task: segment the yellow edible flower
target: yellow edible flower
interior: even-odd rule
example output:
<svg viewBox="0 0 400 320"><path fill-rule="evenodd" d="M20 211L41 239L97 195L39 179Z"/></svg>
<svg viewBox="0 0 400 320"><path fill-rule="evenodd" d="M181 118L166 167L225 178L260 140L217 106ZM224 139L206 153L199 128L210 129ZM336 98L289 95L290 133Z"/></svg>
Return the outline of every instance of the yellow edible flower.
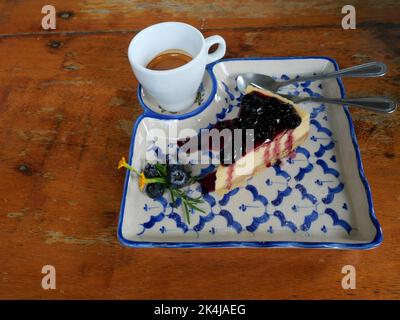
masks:
<svg viewBox="0 0 400 320"><path fill-rule="evenodd" d="M141 174L134 168L127 163L124 157L123 156L119 162L118 161L118 165L117 169L119 169L123 167L134 172L139 175Z"/></svg>
<svg viewBox="0 0 400 320"><path fill-rule="evenodd" d="M124 157L123 156L119 162L118 161L118 166L117 168L118 170L123 167L127 168L128 166L128 164L126 162Z"/></svg>
<svg viewBox="0 0 400 320"><path fill-rule="evenodd" d="M143 191L145 187L145 186L148 182L145 176L144 175L143 171L139 176L138 181L140 190Z"/></svg>

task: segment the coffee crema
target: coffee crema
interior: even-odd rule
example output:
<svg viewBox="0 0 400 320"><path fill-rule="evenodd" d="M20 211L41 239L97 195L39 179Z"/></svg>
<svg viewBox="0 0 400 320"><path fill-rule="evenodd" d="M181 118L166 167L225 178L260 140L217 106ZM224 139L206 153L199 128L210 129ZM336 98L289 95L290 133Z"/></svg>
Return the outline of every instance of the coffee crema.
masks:
<svg viewBox="0 0 400 320"><path fill-rule="evenodd" d="M167 50L162 52L150 61L146 67L151 70L158 70L158 71L174 69L182 66L189 62L193 59L191 55L183 50L175 49Z"/></svg>

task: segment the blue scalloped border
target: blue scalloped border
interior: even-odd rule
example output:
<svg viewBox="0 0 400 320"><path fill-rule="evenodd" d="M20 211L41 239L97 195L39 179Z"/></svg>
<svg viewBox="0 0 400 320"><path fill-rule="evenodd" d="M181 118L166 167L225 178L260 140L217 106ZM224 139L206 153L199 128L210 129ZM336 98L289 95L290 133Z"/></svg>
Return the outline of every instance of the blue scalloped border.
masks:
<svg viewBox="0 0 400 320"><path fill-rule="evenodd" d="M376 229L376 234L374 239L369 243L347 243L325 242L307 242L285 241L267 241L263 242L241 241L207 242L145 242L128 240L123 237L122 232L126 195L130 175L128 171L126 173L120 211L118 230L118 238L121 244L129 247L142 248L152 248L156 247L175 248L211 248L234 247L255 247L259 248L278 247L307 248L325 248L348 249L370 249L376 247L383 241L383 237L381 228L374 211L370 187L366 178L352 120L347 106L343 106L348 121L353 144L355 150L360 177L364 185L369 207L369 215ZM145 112L138 117L133 128L129 153L129 163L133 155L134 143L137 129L141 121L147 117L161 119L184 119L195 115L206 109L213 99L209 99L203 105L189 113L176 117L158 114L148 109L140 98L139 100ZM231 61L252 60L285 60L318 59L327 60L334 64L335 70L339 69L337 62L330 57L316 56L300 57L277 57L265 58L261 57L229 59L220 60L207 66L207 69L210 73L213 83L213 89L211 97L215 96L216 86L216 79L212 69L218 63ZM340 90L342 99L346 96L344 86L340 78L337 80Z"/></svg>

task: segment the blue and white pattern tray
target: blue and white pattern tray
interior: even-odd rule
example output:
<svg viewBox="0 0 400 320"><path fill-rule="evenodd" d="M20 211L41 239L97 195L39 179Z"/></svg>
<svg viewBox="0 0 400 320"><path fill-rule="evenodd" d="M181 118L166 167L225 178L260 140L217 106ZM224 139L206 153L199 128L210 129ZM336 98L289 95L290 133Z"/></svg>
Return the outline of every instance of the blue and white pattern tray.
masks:
<svg viewBox="0 0 400 320"><path fill-rule="evenodd" d="M297 150L296 157L283 159L281 164L265 170L248 181L246 185L232 190L222 198L213 193L206 195L202 207L207 213L192 212L190 226L184 221L181 207L173 208L167 193L160 199L154 201L139 191L136 175L127 172L121 206L118 236L122 244L133 247L285 247L320 248L364 249L376 247L382 240L382 233L374 212L369 185L365 177L352 122L347 107L306 102L299 105L311 114L309 139ZM129 163L142 169L146 152L154 152L155 158L166 151L158 136L151 136L150 132L155 128L167 132L171 121L179 130L186 128L203 129L220 120L232 118L237 114L240 95L233 80L237 74L244 72L264 73L283 80L305 74L330 72L339 68L334 60L322 57L298 57L294 58L254 58L223 60L208 66L199 95L199 99L186 114L169 114L152 103L142 88L138 88L138 98L144 110L134 125L129 158ZM345 97L342 81L333 79L295 84L283 89L281 93L333 97ZM199 185L192 185L189 191L192 196L200 195ZM209 171L212 167L202 167L203 173Z"/></svg>

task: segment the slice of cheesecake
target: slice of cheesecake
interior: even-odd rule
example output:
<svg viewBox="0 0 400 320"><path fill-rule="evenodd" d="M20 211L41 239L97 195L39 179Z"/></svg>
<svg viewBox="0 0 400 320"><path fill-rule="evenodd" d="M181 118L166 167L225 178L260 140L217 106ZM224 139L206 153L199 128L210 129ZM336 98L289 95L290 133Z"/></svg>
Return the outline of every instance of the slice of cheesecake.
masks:
<svg viewBox="0 0 400 320"><path fill-rule="evenodd" d="M245 184L246 180L253 176L264 169L273 165L280 159L290 155L294 149L305 141L308 135L309 129L309 114L291 101L277 94L251 86L249 86L243 99L239 116L242 129L254 129L255 138L254 149L246 151L245 154L233 159L233 163L219 165L214 177L208 177L208 180L215 178L215 190L217 194L222 195L234 188Z"/></svg>

